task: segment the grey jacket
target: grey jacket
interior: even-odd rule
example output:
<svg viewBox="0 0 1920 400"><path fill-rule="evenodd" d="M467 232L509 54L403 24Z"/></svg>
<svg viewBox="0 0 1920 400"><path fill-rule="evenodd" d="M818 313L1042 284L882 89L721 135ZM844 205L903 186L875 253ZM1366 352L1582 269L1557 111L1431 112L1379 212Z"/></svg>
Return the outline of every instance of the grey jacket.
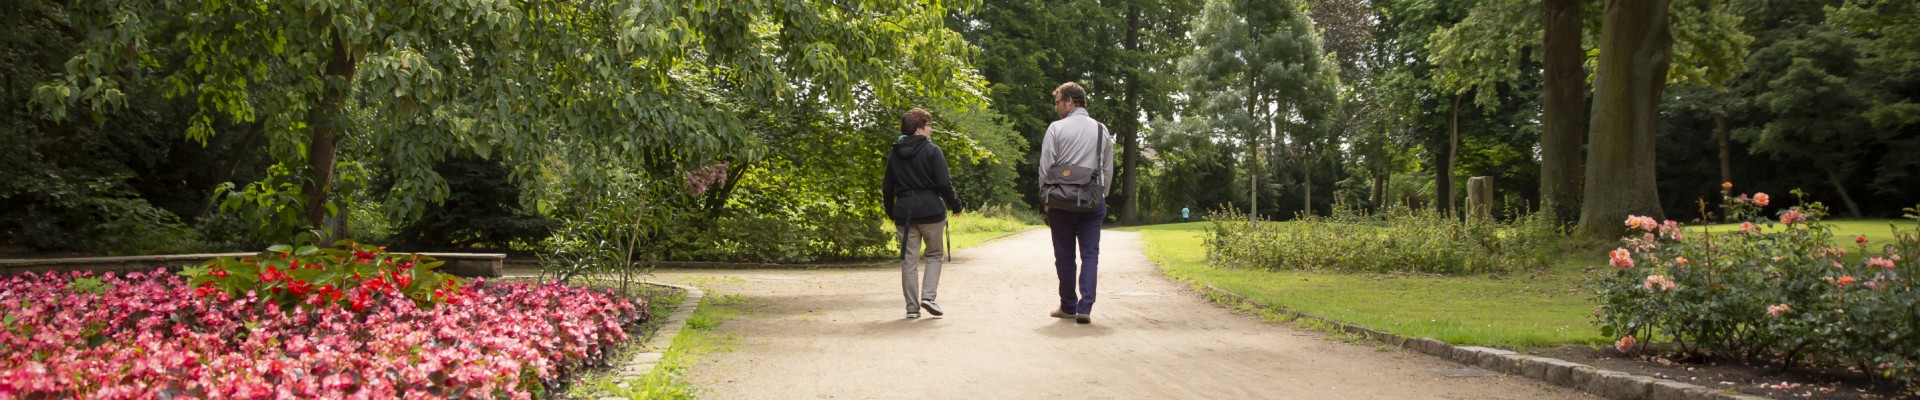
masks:
<svg viewBox="0 0 1920 400"><path fill-rule="evenodd" d="M1050 124L1043 139L1038 167L1039 185L1044 187L1049 168L1060 162L1101 170L1101 183L1104 189L1103 196L1110 195L1113 172L1112 154L1100 155L1102 149L1110 152L1113 139L1110 132L1102 136L1102 124L1090 117L1084 108L1076 108L1065 117Z"/></svg>

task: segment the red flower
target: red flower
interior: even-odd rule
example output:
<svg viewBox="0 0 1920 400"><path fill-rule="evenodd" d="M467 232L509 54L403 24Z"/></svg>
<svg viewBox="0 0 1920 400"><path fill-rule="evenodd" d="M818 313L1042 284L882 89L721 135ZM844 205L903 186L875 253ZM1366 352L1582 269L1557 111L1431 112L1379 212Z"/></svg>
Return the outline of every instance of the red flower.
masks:
<svg viewBox="0 0 1920 400"><path fill-rule="evenodd" d="M1868 240L1863 236L1865 235L1861 235L1856 237L1856 240L1855 240L1857 244L1865 244Z"/></svg>

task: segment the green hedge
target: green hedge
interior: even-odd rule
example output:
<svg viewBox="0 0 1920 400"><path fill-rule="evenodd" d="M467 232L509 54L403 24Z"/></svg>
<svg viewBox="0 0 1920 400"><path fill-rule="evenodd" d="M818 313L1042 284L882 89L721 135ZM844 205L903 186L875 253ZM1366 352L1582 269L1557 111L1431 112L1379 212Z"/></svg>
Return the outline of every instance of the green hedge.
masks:
<svg viewBox="0 0 1920 400"><path fill-rule="evenodd" d="M1245 215L1229 210L1210 213L1213 226L1207 237L1210 261L1219 265L1254 269L1359 272L1402 272L1448 274L1492 273L1546 266L1559 251L1565 241L1562 226L1543 213L1531 213L1512 220L1477 218L1462 220L1429 211L1399 209L1371 214L1347 207L1337 207L1331 216L1306 216L1290 222L1249 224Z"/></svg>

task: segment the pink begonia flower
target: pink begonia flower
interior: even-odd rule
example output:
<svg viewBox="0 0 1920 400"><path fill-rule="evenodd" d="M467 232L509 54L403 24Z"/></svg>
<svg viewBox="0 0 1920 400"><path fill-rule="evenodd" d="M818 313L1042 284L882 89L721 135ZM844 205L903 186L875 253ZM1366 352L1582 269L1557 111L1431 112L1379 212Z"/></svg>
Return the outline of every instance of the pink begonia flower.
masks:
<svg viewBox="0 0 1920 400"><path fill-rule="evenodd" d="M1631 336L1626 336L1616 341L1615 346L1616 349L1621 352L1631 352L1635 347L1637 343L1635 339Z"/></svg>
<svg viewBox="0 0 1920 400"><path fill-rule="evenodd" d="M1867 264L1873 267L1877 267L1890 270L1895 269L1896 265L1892 260L1880 257L1873 257L1868 260Z"/></svg>
<svg viewBox="0 0 1920 400"><path fill-rule="evenodd" d="M1754 204L1763 207L1767 206L1770 202L1770 196L1763 192L1757 193L1752 197Z"/></svg>
<svg viewBox="0 0 1920 400"><path fill-rule="evenodd" d="M1625 269L1629 269L1634 266L1634 262L1631 258L1631 253L1624 248L1617 248L1617 249L1609 253L1610 259L1610 263L1617 268Z"/></svg>
<svg viewBox="0 0 1920 400"><path fill-rule="evenodd" d="M1768 306L1765 312L1771 317L1780 317L1781 315L1791 311L1791 306L1785 303Z"/></svg>

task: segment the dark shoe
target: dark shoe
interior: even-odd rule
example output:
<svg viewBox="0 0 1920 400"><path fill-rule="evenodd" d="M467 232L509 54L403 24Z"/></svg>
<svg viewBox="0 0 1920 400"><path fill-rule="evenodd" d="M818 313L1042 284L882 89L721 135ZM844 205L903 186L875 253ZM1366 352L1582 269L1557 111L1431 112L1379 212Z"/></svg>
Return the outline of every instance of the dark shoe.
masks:
<svg viewBox="0 0 1920 400"><path fill-rule="evenodd" d="M917 311L908 311L906 314L906 318L909 319L916 319L920 317L920 313Z"/></svg>
<svg viewBox="0 0 1920 400"><path fill-rule="evenodd" d="M931 300L922 300L920 304L927 312L934 316L940 316L944 315L943 310L935 303Z"/></svg>
<svg viewBox="0 0 1920 400"><path fill-rule="evenodd" d="M1091 320L1089 314L1078 314L1074 316L1076 323L1081 324L1090 324Z"/></svg>
<svg viewBox="0 0 1920 400"><path fill-rule="evenodd" d="M1063 319L1075 318L1075 314L1065 312L1063 309L1058 308L1050 313L1050 316Z"/></svg>

